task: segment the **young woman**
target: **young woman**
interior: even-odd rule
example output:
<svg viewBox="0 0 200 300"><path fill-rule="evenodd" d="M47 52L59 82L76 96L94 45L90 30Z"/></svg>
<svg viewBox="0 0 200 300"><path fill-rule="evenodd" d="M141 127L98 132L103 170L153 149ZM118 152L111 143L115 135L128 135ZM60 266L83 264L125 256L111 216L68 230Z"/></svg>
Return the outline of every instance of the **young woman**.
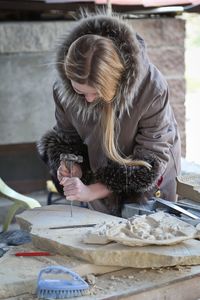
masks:
<svg viewBox="0 0 200 300"><path fill-rule="evenodd" d="M56 126L42 137L38 144L38 149L42 158L49 166L50 172L58 190L65 195L68 200L77 200L88 203L90 207L103 212L119 215L124 203L130 202L143 201L154 195L159 187L161 193L161 197L174 202L176 198L176 177L180 171L180 140L175 119L169 102L168 86L162 75L154 65L149 61L142 38L138 35L123 21L117 18L103 15L88 16L76 22L74 26L68 33L58 51L57 60L58 79L53 88L53 93L56 106ZM71 179L68 170L63 162L60 163L60 153L83 155L83 163L74 165Z"/></svg>

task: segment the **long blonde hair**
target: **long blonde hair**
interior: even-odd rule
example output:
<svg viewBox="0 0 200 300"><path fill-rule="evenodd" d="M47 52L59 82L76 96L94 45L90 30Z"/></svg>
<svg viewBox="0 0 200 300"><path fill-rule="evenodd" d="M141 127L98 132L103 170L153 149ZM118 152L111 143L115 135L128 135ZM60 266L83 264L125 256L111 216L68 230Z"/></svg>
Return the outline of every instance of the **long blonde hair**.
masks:
<svg viewBox="0 0 200 300"><path fill-rule="evenodd" d="M113 102L124 71L124 66L117 49L112 40L101 36L91 34L87 34L76 39L69 48L65 61L65 69L67 78L81 84L86 84L96 89L100 97L103 101L103 108L101 118L101 122L103 137L103 144L106 155L113 161L126 165L133 166L144 166L150 169L151 167L147 162L140 160L134 160L128 157L125 158L120 155L115 142L116 120Z"/></svg>

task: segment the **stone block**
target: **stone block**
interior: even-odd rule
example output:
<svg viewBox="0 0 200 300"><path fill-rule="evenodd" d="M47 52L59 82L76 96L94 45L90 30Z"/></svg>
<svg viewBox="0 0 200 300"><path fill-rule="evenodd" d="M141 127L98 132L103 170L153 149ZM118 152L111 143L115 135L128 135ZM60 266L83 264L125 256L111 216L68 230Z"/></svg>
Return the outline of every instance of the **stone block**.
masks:
<svg viewBox="0 0 200 300"><path fill-rule="evenodd" d="M167 79L167 81L169 85L169 93L170 101L172 104L173 102L175 106L177 104L181 105L184 105L185 101L185 79L183 78L178 78L176 79Z"/></svg>
<svg viewBox="0 0 200 300"><path fill-rule="evenodd" d="M177 121L180 133L182 146L181 147L182 151L182 155L185 156L186 154L186 131L185 124L186 120L185 103L185 82L184 78L181 78L177 79L168 79L170 98L170 102L174 112L175 117Z"/></svg>
<svg viewBox="0 0 200 300"><path fill-rule="evenodd" d="M156 49L154 48L148 48L148 53L151 60L162 73L167 77L179 77L183 78L185 70L184 59L184 48L182 47L161 47Z"/></svg>
<svg viewBox="0 0 200 300"><path fill-rule="evenodd" d="M172 106L174 111L175 117L179 126L181 129L185 129L185 106L180 105L176 104L173 104L172 102Z"/></svg>
<svg viewBox="0 0 200 300"><path fill-rule="evenodd" d="M52 94L52 85L54 77L53 73L50 68L46 65L46 55L40 54L27 54L29 53L21 55L1 55L0 58L0 121L0 144L21 143L34 142L48 129L52 127L55 122L54 115L54 106Z"/></svg>
<svg viewBox="0 0 200 300"><path fill-rule="evenodd" d="M186 155L187 148L186 143L187 139L186 141L186 135L182 133L181 135L180 133L181 139L181 151L182 157L185 157Z"/></svg>
<svg viewBox="0 0 200 300"><path fill-rule="evenodd" d="M181 143L182 155L185 156L186 152L186 136L185 119L185 107L180 104L180 105L175 102L177 101L172 101L171 103L178 126L180 134L181 139Z"/></svg>
<svg viewBox="0 0 200 300"><path fill-rule="evenodd" d="M56 42L61 36L65 34L68 29L75 22L71 21L55 21L53 22L5 22L0 24L0 34L1 40L0 49L0 53L32 52L39 51L48 51L54 49ZM184 42L185 32L185 21L180 19L170 18L164 18L160 19L150 19L128 20L127 21L134 29L137 32L144 38L147 45L151 47L166 46L172 46L177 45L182 46Z"/></svg>
<svg viewBox="0 0 200 300"><path fill-rule="evenodd" d="M58 42L62 35L64 35L69 27L71 26L72 22L62 21L64 22L6 22L0 24L0 41L1 39L0 48L0 53L9 53L30 52L34 52L49 51L53 50Z"/></svg>
<svg viewBox="0 0 200 300"><path fill-rule="evenodd" d="M180 105L174 102L172 103L172 107L174 111L175 118L176 118L179 130L181 139L181 145L182 155L185 156L186 152L186 136L185 119L185 106L180 104Z"/></svg>
<svg viewBox="0 0 200 300"><path fill-rule="evenodd" d="M148 47L152 47L156 48L162 46L168 47L169 46L183 46L185 37L185 20L173 18L161 18L157 19L149 19L129 20L128 23L133 27L135 31L141 35L144 39Z"/></svg>
<svg viewBox="0 0 200 300"><path fill-rule="evenodd" d="M78 207L73 208L74 215L72 219L69 214L70 209L60 205L49 206L51 207L43 207L32 210L28 210L17 216L17 220L21 228L31 229L32 240L35 247L40 249L49 251L53 253L73 256L87 261L96 265L114 266L140 268L156 268L181 265L200 265L200 241L190 239L181 243L168 246L146 245L145 247L137 246L133 247L115 243L111 243L106 245L90 244L84 244L83 239L89 228L54 229L50 229L51 227L75 225L85 225L91 223L101 224L103 222L109 223L114 222L118 223L124 219Z"/></svg>

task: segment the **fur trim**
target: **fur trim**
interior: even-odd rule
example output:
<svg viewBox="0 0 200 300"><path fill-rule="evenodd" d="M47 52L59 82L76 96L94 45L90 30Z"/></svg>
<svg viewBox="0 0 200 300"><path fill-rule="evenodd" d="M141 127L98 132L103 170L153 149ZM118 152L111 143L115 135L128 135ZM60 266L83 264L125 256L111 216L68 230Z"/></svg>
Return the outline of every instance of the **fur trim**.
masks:
<svg viewBox="0 0 200 300"><path fill-rule="evenodd" d="M114 192L121 194L125 194L129 195L132 193L137 193L141 194L152 190L156 185L158 179L160 175L160 162L158 157L152 152L149 151L141 156L138 152L134 159L142 159L147 162L153 167L149 170L145 167L118 165L120 164L110 161L109 161L106 167L101 168L96 172L95 176L97 181L99 180L103 183L110 189Z"/></svg>
<svg viewBox="0 0 200 300"><path fill-rule="evenodd" d="M87 146L83 144L79 136L78 135L74 136L69 136L67 137L62 134L57 132L52 129L45 134L37 144L37 148L41 158L50 168L50 172L53 178L57 177L57 170L60 164L60 154L63 153L67 154L72 153L76 155L83 155L83 162L81 166L83 172L83 176L81 179L85 184L89 184L92 180L92 171L91 173L89 162L87 150Z"/></svg>
<svg viewBox="0 0 200 300"><path fill-rule="evenodd" d="M123 75L117 91L116 96L113 102L115 106L115 110L120 112L119 119L126 110L128 113L133 104L133 99L139 88L141 81L146 73L148 67L147 60L147 56L144 55L144 41L133 31L132 27L118 17L113 17L100 14L95 16L87 15L82 19L76 22L74 26L62 40L58 50L56 62L58 72L61 82L59 85L59 94L62 100L61 101L66 107L71 106L76 107L78 116L81 116L83 121L87 121L90 116L95 120L99 118L101 107L101 103L87 103L84 98L84 97L75 93L68 78L66 76L64 66L64 61L70 45L78 38L86 34L93 34L103 36L109 38L114 42L118 49L125 67L125 71Z"/></svg>

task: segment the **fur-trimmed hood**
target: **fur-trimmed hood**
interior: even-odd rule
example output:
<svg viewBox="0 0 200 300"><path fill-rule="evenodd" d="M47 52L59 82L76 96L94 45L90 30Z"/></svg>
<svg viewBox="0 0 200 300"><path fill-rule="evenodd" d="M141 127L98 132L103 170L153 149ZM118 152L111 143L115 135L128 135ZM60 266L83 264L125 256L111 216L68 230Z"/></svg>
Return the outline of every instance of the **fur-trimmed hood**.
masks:
<svg viewBox="0 0 200 300"><path fill-rule="evenodd" d="M88 103L83 99L84 97L75 93L68 78L66 76L64 66L64 61L70 45L78 38L86 34L93 34L106 37L112 40L118 48L125 66L125 71L123 75L117 92L114 100L115 108L120 113L119 118L123 113L125 109L128 113L134 102L134 97L137 93L142 80L147 72L149 64L145 49L144 42L141 37L136 34L129 24L117 17L113 17L102 14L93 16L89 14L76 22L63 38L57 52L56 64L58 73L61 80L58 84L57 88L62 102L67 108L70 105L76 107L77 115L81 115L83 120L85 120L92 115L95 120L99 114L99 110L101 107L102 103Z"/></svg>

